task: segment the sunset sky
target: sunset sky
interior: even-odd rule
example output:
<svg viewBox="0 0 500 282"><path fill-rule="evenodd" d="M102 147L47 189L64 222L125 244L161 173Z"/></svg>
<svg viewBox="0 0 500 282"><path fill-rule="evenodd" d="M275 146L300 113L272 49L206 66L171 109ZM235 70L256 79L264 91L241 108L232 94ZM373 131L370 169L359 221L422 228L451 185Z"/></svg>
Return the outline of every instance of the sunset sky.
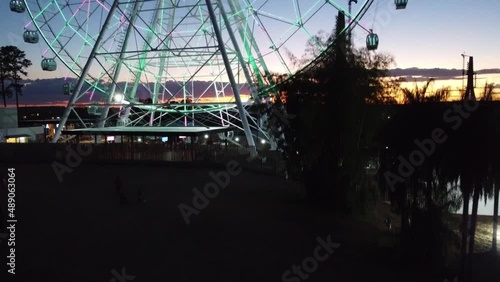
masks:
<svg viewBox="0 0 500 282"><path fill-rule="evenodd" d="M406 10L397 11L387 8L387 4L378 4L378 8L372 8L368 17L362 23L368 27L376 26L375 31L379 34L380 40L379 50L388 52L394 55L399 68L417 67L422 68L462 68L462 53L475 56L475 69L500 68L500 55L499 51L500 41L500 18L498 14L500 10L500 1L474 0L443 0L439 1L429 0L409 0ZM381 3L387 3L387 1L375 1ZM372 21L374 13L376 20ZM362 43L358 40L358 45Z"/></svg>
<svg viewBox="0 0 500 282"><path fill-rule="evenodd" d="M437 1L431 0L410 0L407 9L396 11L392 0L377 0L361 23L367 29L373 28L380 38L379 51L393 54L397 63L396 67L403 68L417 67L422 68L462 68L462 53L475 56L475 69L500 68L500 53L498 52L500 44L500 18L498 14L500 10L500 1L472 0ZM57 71L52 73L42 72L39 65L42 50L45 48L44 43L30 45L23 42L21 37L24 24L29 21L29 16L25 14L14 14L9 9L9 1L0 1L0 24L2 28L0 40L0 45L17 45L28 54L28 58L34 62L34 66L30 70L30 78L45 78L60 77L64 75L64 71ZM364 45L366 32L357 27L354 32L354 41L357 46ZM341 0L343 6L349 0Z"/></svg>

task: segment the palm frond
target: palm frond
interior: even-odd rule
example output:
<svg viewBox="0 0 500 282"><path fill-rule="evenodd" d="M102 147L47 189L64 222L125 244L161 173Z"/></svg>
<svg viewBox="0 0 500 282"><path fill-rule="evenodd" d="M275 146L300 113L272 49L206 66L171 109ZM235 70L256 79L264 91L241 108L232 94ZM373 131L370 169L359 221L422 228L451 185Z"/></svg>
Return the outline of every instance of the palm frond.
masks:
<svg viewBox="0 0 500 282"><path fill-rule="evenodd" d="M489 84L486 82L484 87L483 94L481 100L484 101L491 101L493 100L492 96L494 88L494 84Z"/></svg>

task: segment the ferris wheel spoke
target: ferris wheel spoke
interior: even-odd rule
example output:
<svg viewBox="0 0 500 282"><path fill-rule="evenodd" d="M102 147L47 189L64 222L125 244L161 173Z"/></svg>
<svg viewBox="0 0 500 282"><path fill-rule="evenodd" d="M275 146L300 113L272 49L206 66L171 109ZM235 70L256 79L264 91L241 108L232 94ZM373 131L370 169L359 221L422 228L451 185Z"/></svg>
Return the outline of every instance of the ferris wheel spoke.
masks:
<svg viewBox="0 0 500 282"><path fill-rule="evenodd" d="M302 18L301 11L300 7L299 2L298 0L294 0L293 2L295 13L295 20L298 21Z"/></svg>
<svg viewBox="0 0 500 282"><path fill-rule="evenodd" d="M45 17L45 14L43 14L43 19L42 19L43 21L41 25L39 25L39 28L43 28L47 27L50 31L50 21L56 18L57 16L57 14L55 13L53 14L48 18Z"/></svg>
<svg viewBox="0 0 500 282"><path fill-rule="evenodd" d="M263 55L265 56L272 53L275 53L277 57L278 57L281 64L284 68L287 73L291 73L291 71L287 64L285 62L282 55L281 56L280 52L272 38L267 30L262 24L259 19L258 15L255 15L257 21L259 21L259 26L260 24L261 29L265 35L266 35L268 40L271 45L269 48L272 50L268 53Z"/></svg>
<svg viewBox="0 0 500 282"><path fill-rule="evenodd" d="M32 24L34 23L32 22L38 20L38 18L48 12L45 11L51 6L52 2L51 2L44 7L45 8L40 9L40 10L37 14L33 16L32 20L31 20L25 25L25 29L26 28ZM28 6L34 5L34 3L32 2L31 1L28 3L33 3L33 4L29 4Z"/></svg>
<svg viewBox="0 0 500 282"><path fill-rule="evenodd" d="M76 56L78 58L82 57L81 56L81 55L85 49L85 46L82 46L78 52ZM70 67L72 69L76 68L75 67L76 65L79 69L79 66L78 66L76 61L72 61Z"/></svg>
<svg viewBox="0 0 500 282"><path fill-rule="evenodd" d="M88 0L84 0L75 10L72 9L70 5L68 5L68 9L71 15L72 15L68 21L65 22L69 23L72 19L73 20L76 22L78 28L79 27L84 26L85 22L81 23L79 23L79 21L77 17L76 18L77 14L83 6L87 1ZM87 13L86 23L87 22L89 22L90 17L90 13ZM88 30L85 31L88 32ZM90 1L89 2L90 4ZM90 12L90 9L89 10Z"/></svg>
<svg viewBox="0 0 500 282"><path fill-rule="evenodd" d="M48 43L50 48L51 47L57 42L57 43L60 47L61 50L64 50L64 53L69 57L71 61L76 62L79 60L75 60L64 47L64 45L58 40L54 41L53 40L52 44ZM51 34L54 34L54 31L51 26L47 24L48 22L49 24L50 20L54 19L56 14L54 14L54 16L47 20L44 15L43 17L44 21L49 30ZM35 20L32 20L32 21L37 27L40 31L40 27L37 25ZM80 68L81 70L81 68L77 62L76 65ZM38 3L38 7L41 8L39 4ZM49 7L49 5L45 6L48 7ZM44 36L43 33L42 36Z"/></svg>
<svg viewBox="0 0 500 282"><path fill-rule="evenodd" d="M292 20L287 19L271 14L264 11L256 10L252 10L252 11L255 15L259 15L263 17L264 17L280 22L290 25L296 25L296 22Z"/></svg>

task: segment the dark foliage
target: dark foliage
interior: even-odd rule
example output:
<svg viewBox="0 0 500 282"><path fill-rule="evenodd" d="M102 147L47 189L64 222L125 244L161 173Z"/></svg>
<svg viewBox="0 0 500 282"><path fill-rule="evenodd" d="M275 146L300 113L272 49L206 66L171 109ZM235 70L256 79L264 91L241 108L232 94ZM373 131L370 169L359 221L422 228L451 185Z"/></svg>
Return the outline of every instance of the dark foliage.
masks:
<svg viewBox="0 0 500 282"><path fill-rule="evenodd" d="M23 84L20 83L21 79L21 75L26 76L27 74L25 69L32 65L30 60L26 59L25 53L14 46L4 46L0 48L0 89L3 98L4 106L5 108L7 106L6 99L12 97L15 93L16 99L16 106L18 106L18 96L22 94L22 90Z"/></svg>

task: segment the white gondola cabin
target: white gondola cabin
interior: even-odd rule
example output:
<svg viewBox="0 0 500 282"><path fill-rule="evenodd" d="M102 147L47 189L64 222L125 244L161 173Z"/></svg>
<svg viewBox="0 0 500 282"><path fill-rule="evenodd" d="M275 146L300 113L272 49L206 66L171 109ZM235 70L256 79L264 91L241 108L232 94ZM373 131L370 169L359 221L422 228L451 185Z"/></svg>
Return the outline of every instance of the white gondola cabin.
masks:
<svg viewBox="0 0 500 282"><path fill-rule="evenodd" d="M378 48L379 42L379 38L377 34L373 33L371 30L366 39L366 41L367 49L371 51L379 49Z"/></svg>
<svg viewBox="0 0 500 282"><path fill-rule="evenodd" d="M11 0L10 3L10 10L13 12L20 13L24 13L26 9L26 8L23 1L21 0Z"/></svg>
<svg viewBox="0 0 500 282"><path fill-rule="evenodd" d="M95 113L95 115L100 116L102 114L103 110L103 108L101 107L97 107Z"/></svg>
<svg viewBox="0 0 500 282"><path fill-rule="evenodd" d="M33 44L39 42L39 36L37 31L29 30L25 30L23 36L24 42Z"/></svg>
<svg viewBox="0 0 500 282"><path fill-rule="evenodd" d="M70 95L74 93L74 89L75 87L74 83L70 82L68 82L63 85L63 91L64 95Z"/></svg>
<svg viewBox="0 0 500 282"><path fill-rule="evenodd" d="M87 108L87 113L90 115L95 115L96 111L96 109L97 107L93 105L89 105Z"/></svg>
<svg viewBox="0 0 500 282"><path fill-rule="evenodd" d="M55 71L57 68L57 64L54 58L44 58L41 63L42 70L47 71Z"/></svg>
<svg viewBox="0 0 500 282"><path fill-rule="evenodd" d="M90 115L94 115L99 116L101 115L103 110L102 107L98 106L100 105L96 103L92 103L94 104L89 105L87 109L88 114Z"/></svg>

